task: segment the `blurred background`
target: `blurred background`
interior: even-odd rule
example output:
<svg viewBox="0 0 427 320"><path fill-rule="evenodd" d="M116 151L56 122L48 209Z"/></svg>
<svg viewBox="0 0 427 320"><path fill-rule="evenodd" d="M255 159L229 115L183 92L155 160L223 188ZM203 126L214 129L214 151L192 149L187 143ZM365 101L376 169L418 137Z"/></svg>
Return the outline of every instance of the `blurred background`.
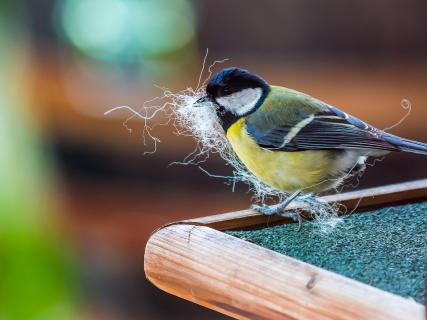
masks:
<svg viewBox="0 0 427 320"><path fill-rule="evenodd" d="M390 132L410 138L427 141L427 32L425 20L427 2L422 0L362 0L357 2L296 0L277 1L221 0L214 1L166 0L1 0L0 8L0 319L223 319L227 318L164 293L145 281L143 270L144 246L151 232L161 225L177 220L247 208L251 197L244 185L234 191L221 180L209 177L194 166L168 166L170 162L182 160L194 147L193 139L173 136L171 127L159 127L154 131L162 141L154 155L143 155L152 145L144 146L142 137L143 123L135 119L128 123L132 134L121 124L130 114L124 109L104 117L104 112L116 105L142 106L143 102L163 93L155 85L177 90L196 85L205 52L209 47L208 63L226 58L232 59L213 70L228 66L240 66L258 73L271 83L289 87L308 93L339 107L380 128L385 128L399 121L406 112L399 104L404 97L412 102L412 115ZM395 154L369 168L356 188L360 188L427 177L426 158L414 155ZM211 158L203 167L215 174L227 174L228 170L219 159Z"/></svg>

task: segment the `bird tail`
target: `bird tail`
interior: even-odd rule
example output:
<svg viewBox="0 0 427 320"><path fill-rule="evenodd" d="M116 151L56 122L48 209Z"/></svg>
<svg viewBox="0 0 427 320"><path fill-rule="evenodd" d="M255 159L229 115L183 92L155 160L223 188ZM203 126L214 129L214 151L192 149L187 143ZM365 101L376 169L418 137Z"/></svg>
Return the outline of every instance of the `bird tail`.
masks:
<svg viewBox="0 0 427 320"><path fill-rule="evenodd" d="M401 138L397 136L389 134L385 134L384 136L383 134L383 139L395 146L401 151L413 153L427 155L427 144L425 143L420 142L407 139Z"/></svg>

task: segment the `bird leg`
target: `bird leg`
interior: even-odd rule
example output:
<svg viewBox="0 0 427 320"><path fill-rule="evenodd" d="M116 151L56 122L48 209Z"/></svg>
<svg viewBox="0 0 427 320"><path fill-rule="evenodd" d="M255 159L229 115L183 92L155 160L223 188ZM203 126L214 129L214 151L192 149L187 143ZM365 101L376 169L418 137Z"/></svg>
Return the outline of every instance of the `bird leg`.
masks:
<svg viewBox="0 0 427 320"><path fill-rule="evenodd" d="M298 213L289 211L290 212L283 212L286 207L301 193L301 190L298 190L292 194L282 202L275 205L273 205L269 206L264 204L262 205L252 205L251 208L265 215L269 216L274 215L278 215L286 218L290 218L297 222L301 223L301 217Z"/></svg>

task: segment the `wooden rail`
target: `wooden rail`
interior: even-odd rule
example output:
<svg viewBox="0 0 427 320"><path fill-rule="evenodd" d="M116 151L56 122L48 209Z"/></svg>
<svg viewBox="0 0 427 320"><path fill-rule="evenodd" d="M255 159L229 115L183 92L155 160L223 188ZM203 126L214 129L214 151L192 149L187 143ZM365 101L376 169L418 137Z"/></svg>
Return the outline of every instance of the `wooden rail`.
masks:
<svg viewBox="0 0 427 320"><path fill-rule="evenodd" d="M251 210L237 212L178 222L164 227L155 232L147 243L144 264L146 276L155 285L165 291L185 299L239 319L406 319L424 320L425 307L415 302L295 259L291 258L221 232L223 230L254 226L267 222L266 218ZM325 198L330 201L342 201L351 210L357 203L361 209L427 199L427 179L414 182L364 190Z"/></svg>

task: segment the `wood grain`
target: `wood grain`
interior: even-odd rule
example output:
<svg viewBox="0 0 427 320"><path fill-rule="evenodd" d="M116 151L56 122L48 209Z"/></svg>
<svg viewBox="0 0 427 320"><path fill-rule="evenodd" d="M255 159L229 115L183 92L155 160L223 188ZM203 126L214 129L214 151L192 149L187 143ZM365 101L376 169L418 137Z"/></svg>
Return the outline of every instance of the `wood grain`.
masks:
<svg viewBox="0 0 427 320"><path fill-rule="evenodd" d="M427 179L420 180L378 187L356 191L322 197L322 199L328 202L337 202L342 204L350 211L356 208L359 211L367 210L386 205L390 205L402 203L406 203L424 199L427 199ZM292 223L292 220L277 216L267 217L251 209L215 215L189 220L185 220L179 223L209 226L217 230L228 230L272 224L279 222ZM295 202L288 207L288 210L299 208L304 208L303 204Z"/></svg>
<svg viewBox="0 0 427 320"><path fill-rule="evenodd" d="M158 287L170 293L239 319L411 319L424 319L424 307L417 303L294 259L207 227L181 224L176 224L161 229L151 237L146 247L144 268L148 279Z"/></svg>

